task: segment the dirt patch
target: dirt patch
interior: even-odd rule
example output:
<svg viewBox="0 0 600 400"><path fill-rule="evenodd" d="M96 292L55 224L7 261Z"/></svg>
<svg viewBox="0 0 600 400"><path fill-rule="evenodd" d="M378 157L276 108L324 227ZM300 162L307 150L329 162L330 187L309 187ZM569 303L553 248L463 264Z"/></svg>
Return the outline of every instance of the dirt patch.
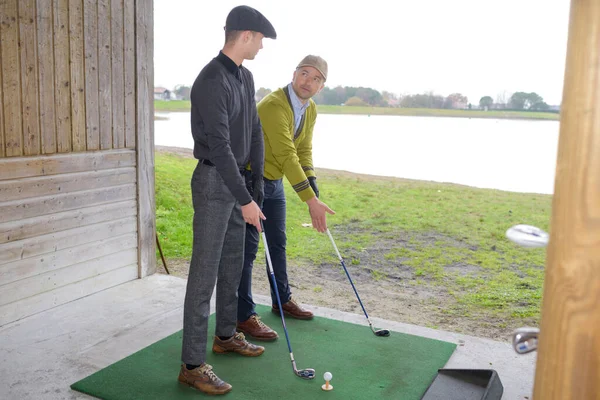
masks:
<svg viewBox="0 0 600 400"><path fill-rule="evenodd" d="M499 340L506 341L511 330L501 328L503 321L492 318L476 319L468 315L448 315L446 309L456 301L444 285L431 281L427 278L416 276L413 268L402 264L401 259L390 260L385 257L391 244L387 241L379 241L377 246L360 253L360 265L350 265L346 259L346 265L369 316L378 317L401 322ZM340 263L330 263L312 264L295 262L288 265L288 273L293 296L303 303L308 303L363 315L362 310ZM253 271L253 294L269 295L270 290L264 257L258 255ZM189 263L189 259L168 259L167 264L172 275L187 278ZM479 267L459 264L445 267L450 271L461 274L476 273ZM158 268L164 273L160 259ZM353 259L350 252L348 260Z"/></svg>

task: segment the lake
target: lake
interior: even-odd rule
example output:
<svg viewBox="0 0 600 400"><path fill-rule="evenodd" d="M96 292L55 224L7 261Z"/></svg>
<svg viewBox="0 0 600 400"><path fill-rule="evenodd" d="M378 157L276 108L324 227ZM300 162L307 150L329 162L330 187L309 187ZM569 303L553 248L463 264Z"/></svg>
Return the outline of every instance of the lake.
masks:
<svg viewBox="0 0 600 400"><path fill-rule="evenodd" d="M553 194L559 127L559 121L429 117L348 115L319 114L316 124L313 142L313 161L318 174L318 168L342 170L358 173L462 184L482 188L490 188L516 192ZM155 145L193 148L189 112L155 113L169 119L155 121Z"/></svg>

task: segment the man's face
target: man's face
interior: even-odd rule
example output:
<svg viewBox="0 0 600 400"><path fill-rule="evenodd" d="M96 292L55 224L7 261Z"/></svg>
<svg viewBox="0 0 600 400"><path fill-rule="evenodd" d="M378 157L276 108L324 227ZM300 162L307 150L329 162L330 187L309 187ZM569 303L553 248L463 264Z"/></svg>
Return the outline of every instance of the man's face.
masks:
<svg viewBox="0 0 600 400"><path fill-rule="evenodd" d="M262 33L256 32L246 32L243 34L247 34L245 43L246 49L246 55L244 58L248 60L253 60L256 56L259 50L263 48L262 39L263 41L264 36Z"/></svg>
<svg viewBox="0 0 600 400"><path fill-rule="evenodd" d="M325 81L322 75L316 68L308 66L298 68L294 73L292 84L294 91L299 98L306 101L318 93L324 86Z"/></svg>

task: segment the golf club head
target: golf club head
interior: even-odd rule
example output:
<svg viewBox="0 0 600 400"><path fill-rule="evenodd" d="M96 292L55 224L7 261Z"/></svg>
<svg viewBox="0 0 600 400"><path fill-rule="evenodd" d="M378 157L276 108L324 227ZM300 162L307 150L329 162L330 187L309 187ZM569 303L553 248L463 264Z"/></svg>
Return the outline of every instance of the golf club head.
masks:
<svg viewBox="0 0 600 400"><path fill-rule="evenodd" d="M381 329L379 330L374 330L374 334L377 336L383 337L387 337L390 336L390 331L386 329Z"/></svg>
<svg viewBox="0 0 600 400"><path fill-rule="evenodd" d="M512 335L513 341L513 347L515 351L519 354L525 354L537 350L538 343L539 329L537 328L524 327L515 330Z"/></svg>
<svg viewBox="0 0 600 400"><path fill-rule="evenodd" d="M538 248L547 246L549 241L549 234L541 229L531 225L519 224L511 227L506 231L506 235L509 240L524 247L533 248Z"/></svg>
<svg viewBox="0 0 600 400"><path fill-rule="evenodd" d="M307 369L298 370L294 370L294 371L296 374L298 376L304 379L313 379L315 376L315 370L311 368L307 368Z"/></svg>

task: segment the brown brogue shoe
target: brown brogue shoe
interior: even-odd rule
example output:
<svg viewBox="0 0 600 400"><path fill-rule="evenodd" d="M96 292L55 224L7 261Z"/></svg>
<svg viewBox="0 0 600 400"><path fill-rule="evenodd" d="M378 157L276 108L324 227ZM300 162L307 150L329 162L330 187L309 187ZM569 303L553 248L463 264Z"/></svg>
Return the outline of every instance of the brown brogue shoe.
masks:
<svg viewBox="0 0 600 400"><path fill-rule="evenodd" d="M237 331L244 333L244 334L252 337L257 340L264 341L272 341L277 340L278 336L277 332L271 329L270 327L263 323L258 315L254 314L246 321L237 323Z"/></svg>
<svg viewBox="0 0 600 400"><path fill-rule="evenodd" d="M220 354L230 352L234 352L246 356L260 356L264 351L264 347L255 345L246 341L243 333L237 332L234 336L226 340L222 340L217 336L214 337L212 352Z"/></svg>
<svg viewBox="0 0 600 400"><path fill-rule="evenodd" d="M188 370L184 364L182 365L178 379L179 382L186 384L210 395L219 395L227 393L233 389L231 385L225 382L216 376L212 370L212 366L205 363L192 370Z"/></svg>
<svg viewBox="0 0 600 400"><path fill-rule="evenodd" d="M282 304L282 308L284 312L284 314L289 316L293 318L304 320L308 320L313 318L313 313L310 311L303 308L293 299L291 299L286 303ZM278 305L272 305L272 312L279 315L280 314Z"/></svg>

